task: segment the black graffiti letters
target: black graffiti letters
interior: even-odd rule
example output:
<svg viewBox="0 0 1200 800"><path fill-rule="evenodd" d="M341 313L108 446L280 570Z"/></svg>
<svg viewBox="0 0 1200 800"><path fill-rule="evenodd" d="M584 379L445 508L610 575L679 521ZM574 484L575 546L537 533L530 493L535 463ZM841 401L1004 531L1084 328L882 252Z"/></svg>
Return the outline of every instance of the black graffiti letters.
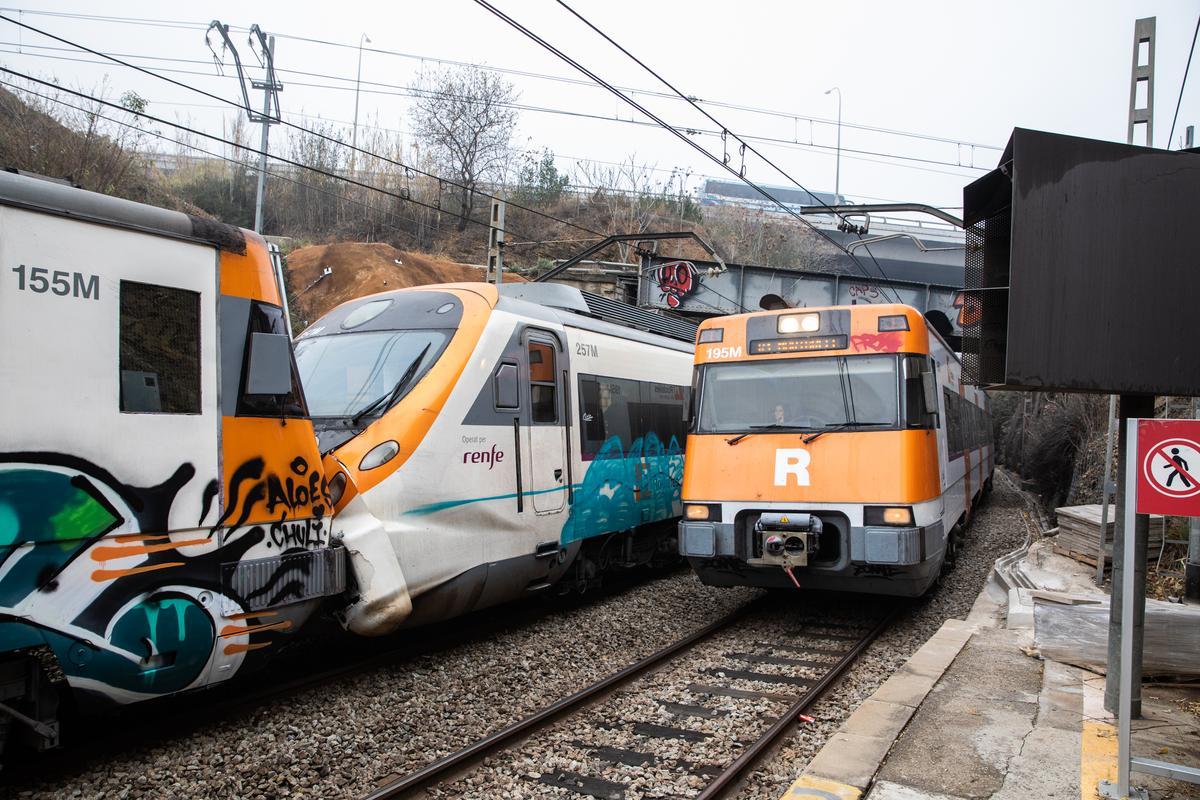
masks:
<svg viewBox="0 0 1200 800"><path fill-rule="evenodd" d="M318 517L299 520L282 520L271 524L269 530L270 543L274 546L283 549L297 548L306 549L315 549L325 546L325 527L322 520Z"/></svg>

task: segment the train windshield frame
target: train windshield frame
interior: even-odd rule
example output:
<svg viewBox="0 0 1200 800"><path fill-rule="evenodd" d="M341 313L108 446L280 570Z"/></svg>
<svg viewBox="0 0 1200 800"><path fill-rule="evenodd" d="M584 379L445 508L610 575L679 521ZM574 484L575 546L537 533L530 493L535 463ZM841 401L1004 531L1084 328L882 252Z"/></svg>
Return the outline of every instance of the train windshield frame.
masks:
<svg viewBox="0 0 1200 800"><path fill-rule="evenodd" d="M733 434L779 431L820 431L834 429L883 431L904 428L899 357L891 354L866 354L712 363L703 365L698 374L698 404L692 432L699 434Z"/></svg>
<svg viewBox="0 0 1200 800"><path fill-rule="evenodd" d="M311 418L327 419L354 418L368 414L381 415L415 388L438 360L455 334L455 329L421 328L351 332L302 338L296 343L295 356Z"/></svg>

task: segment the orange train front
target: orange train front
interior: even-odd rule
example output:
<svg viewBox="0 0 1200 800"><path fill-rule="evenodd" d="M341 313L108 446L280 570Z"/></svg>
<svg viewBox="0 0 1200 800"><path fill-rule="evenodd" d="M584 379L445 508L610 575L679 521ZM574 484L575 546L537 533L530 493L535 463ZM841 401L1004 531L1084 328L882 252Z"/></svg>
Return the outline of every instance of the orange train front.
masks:
<svg viewBox="0 0 1200 800"><path fill-rule="evenodd" d="M858 305L750 313L707 320L698 331L692 408L682 495L685 517L680 524L680 549L705 584L811 588L912 596L925 593L949 564L975 507L991 486L993 459L987 397L981 390L962 385L959 359L914 308L901 305Z"/></svg>

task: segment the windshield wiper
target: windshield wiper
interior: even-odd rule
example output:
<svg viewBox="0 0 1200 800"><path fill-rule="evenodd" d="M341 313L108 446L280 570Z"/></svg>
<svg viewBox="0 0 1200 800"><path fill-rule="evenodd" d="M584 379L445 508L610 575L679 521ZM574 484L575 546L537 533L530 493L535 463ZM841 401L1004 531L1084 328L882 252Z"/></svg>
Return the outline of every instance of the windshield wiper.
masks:
<svg viewBox="0 0 1200 800"><path fill-rule="evenodd" d="M373 401L353 416L351 422L353 426L358 426L363 418L377 409L385 411L394 404L404 389L414 376L430 347L427 343L389 392Z"/></svg>
<svg viewBox="0 0 1200 800"><path fill-rule="evenodd" d="M799 426L787 425L775 423L748 426L753 430L736 435L726 440L728 445L735 445L747 437L764 430L770 429L792 431L805 431L810 430L810 428Z"/></svg>
<svg viewBox="0 0 1200 800"><path fill-rule="evenodd" d="M802 442L806 444L810 443L825 433L859 427L869 427L890 426L895 423L889 422L874 422L848 421L844 422L828 425L804 438Z"/></svg>

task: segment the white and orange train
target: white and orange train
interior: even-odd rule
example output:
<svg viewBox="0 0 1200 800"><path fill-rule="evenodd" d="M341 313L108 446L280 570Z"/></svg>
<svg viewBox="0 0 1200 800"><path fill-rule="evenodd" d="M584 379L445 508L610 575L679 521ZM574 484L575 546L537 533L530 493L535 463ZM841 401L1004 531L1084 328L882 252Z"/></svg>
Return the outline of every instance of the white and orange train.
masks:
<svg viewBox="0 0 1200 800"><path fill-rule="evenodd" d="M345 553L329 541L331 510L321 463L295 371L278 270L265 241L254 233L194 216L88 192L54 181L0 171L0 578L0 750L10 726L37 749L56 745L59 701L71 698L78 706L126 704L217 684L262 664L329 596L343 593Z"/></svg>
<svg viewBox="0 0 1200 800"><path fill-rule="evenodd" d="M402 625L424 624L550 588L590 586L605 568L677 558L675 539L683 468L684 411L688 403L694 328L673 323L678 339L634 327L670 332L672 321L624 306L632 324L615 324L596 315L605 302L558 284L476 284L428 285L348 301L314 323L297 339L297 361L333 496L336 534L346 547L355 584L342 618L349 631L380 636Z"/></svg>
<svg viewBox="0 0 1200 800"><path fill-rule="evenodd" d="M685 518L680 524L680 550L706 584L812 588L913 596L926 592L953 558L965 527L992 482L994 456L986 393L962 383L960 360L914 308L901 305L858 305L762 312L709 319L699 327L695 364L693 405L683 491Z"/></svg>

